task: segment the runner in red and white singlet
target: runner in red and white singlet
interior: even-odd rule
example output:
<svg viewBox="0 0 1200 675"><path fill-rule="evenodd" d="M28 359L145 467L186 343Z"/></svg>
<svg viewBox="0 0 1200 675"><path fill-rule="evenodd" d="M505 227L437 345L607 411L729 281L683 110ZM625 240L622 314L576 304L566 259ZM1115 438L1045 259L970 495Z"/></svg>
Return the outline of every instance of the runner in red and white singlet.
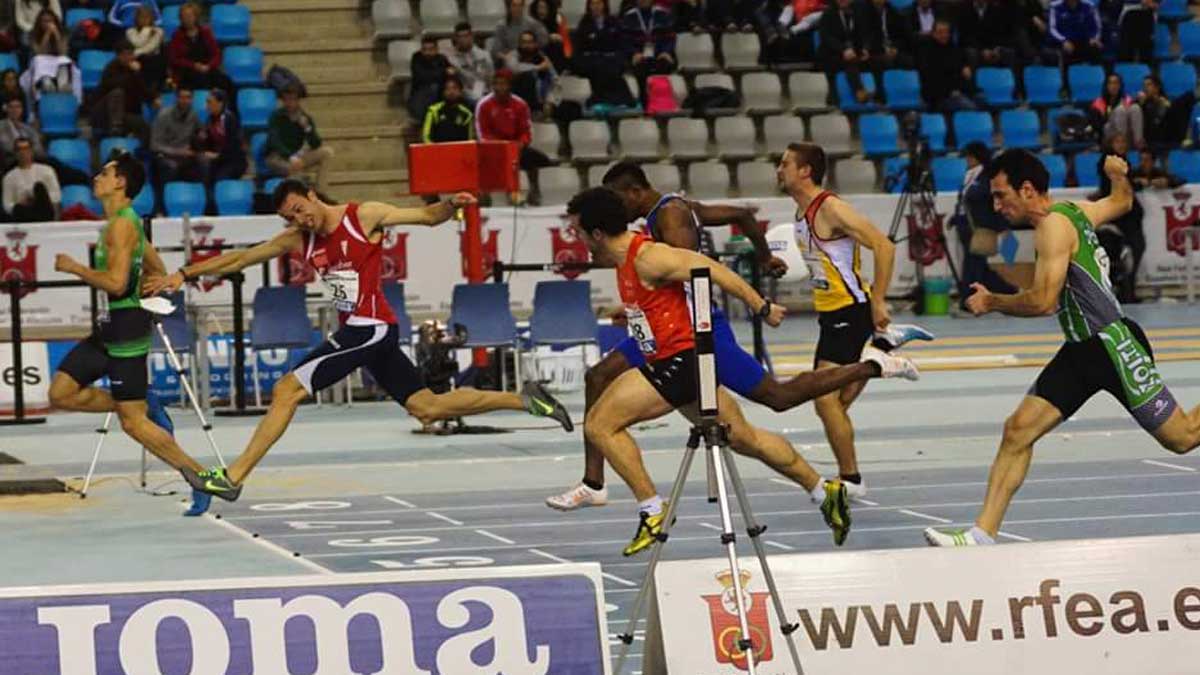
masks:
<svg viewBox="0 0 1200 675"><path fill-rule="evenodd" d="M694 335L691 323L691 312L684 285L680 282L670 283L654 289L647 288L638 275L635 262L643 246L654 241L649 236L639 233L635 233L629 246L626 258L617 270L619 293L625 306L630 334L636 341L647 362L655 362L694 348Z"/></svg>
<svg viewBox="0 0 1200 675"><path fill-rule="evenodd" d="M339 322L354 325L394 324L397 320L382 291L382 231L374 233L375 241L371 241L358 220L358 203L346 204L344 213L335 229L329 234L306 232L304 258L317 272L332 293L334 307L339 313Z"/></svg>

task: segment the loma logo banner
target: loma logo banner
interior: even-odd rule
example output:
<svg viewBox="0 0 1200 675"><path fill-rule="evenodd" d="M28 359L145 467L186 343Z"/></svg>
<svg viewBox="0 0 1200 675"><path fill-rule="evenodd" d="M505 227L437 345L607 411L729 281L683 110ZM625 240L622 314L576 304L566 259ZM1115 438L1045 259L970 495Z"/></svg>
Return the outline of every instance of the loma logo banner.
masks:
<svg viewBox="0 0 1200 675"><path fill-rule="evenodd" d="M293 674L466 675L607 675L609 671L599 569L597 565L520 567L485 570L369 574L345 576L182 582L0 590L0 675L288 675Z"/></svg>

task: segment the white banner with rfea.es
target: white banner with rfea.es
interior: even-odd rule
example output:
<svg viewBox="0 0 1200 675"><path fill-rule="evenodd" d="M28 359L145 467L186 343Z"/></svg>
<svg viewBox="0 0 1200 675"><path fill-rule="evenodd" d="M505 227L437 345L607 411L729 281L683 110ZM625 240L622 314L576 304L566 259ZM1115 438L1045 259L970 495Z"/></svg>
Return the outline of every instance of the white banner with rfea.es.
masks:
<svg viewBox="0 0 1200 675"><path fill-rule="evenodd" d="M845 673L886 673L890 675L989 675L1073 673L1124 675L1194 675L1200 667L1200 535L1165 536L1018 544L948 550L927 548L778 556L769 559L789 622L800 625L794 634L806 675ZM795 671L757 560L743 559L740 583L733 583L726 559L662 562L656 574L658 616L648 625L645 675L735 675L747 671L746 656L735 647L738 634L734 589L742 587L761 675L794 675ZM661 631L661 649L652 643Z"/></svg>

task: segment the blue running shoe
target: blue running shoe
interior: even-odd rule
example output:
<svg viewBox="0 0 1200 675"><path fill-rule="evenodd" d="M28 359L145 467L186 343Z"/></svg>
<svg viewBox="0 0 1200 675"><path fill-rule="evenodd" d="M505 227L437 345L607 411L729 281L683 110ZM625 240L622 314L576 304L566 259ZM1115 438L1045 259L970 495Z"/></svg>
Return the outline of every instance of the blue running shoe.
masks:
<svg viewBox="0 0 1200 675"><path fill-rule="evenodd" d="M896 349L913 340L932 341L936 336L931 332L914 324L898 324L892 323L884 330L875 332L875 341L876 346L887 351Z"/></svg>
<svg viewBox="0 0 1200 675"><path fill-rule="evenodd" d="M150 420L173 436L174 430L173 422L161 400L154 392L148 390L146 399L147 405L147 415Z"/></svg>
<svg viewBox="0 0 1200 675"><path fill-rule="evenodd" d="M200 516L207 512L212 500L212 496L204 492L197 490L192 490L192 504L187 510L183 512L183 516L188 517L195 517Z"/></svg>

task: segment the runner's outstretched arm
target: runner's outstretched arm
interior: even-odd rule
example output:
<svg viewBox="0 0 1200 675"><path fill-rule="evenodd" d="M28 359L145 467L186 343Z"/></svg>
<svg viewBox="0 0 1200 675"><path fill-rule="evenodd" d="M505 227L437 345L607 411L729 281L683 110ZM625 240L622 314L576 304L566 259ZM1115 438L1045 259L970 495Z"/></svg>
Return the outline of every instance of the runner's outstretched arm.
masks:
<svg viewBox="0 0 1200 675"><path fill-rule="evenodd" d="M179 288L188 280L207 275L213 276L235 272L250 266L284 255L290 251L298 249L303 241L302 234L296 228L288 228L271 239L246 249L229 251L223 254L207 260L182 267L171 275L149 278L143 283L142 295L150 295L164 291L173 292Z"/></svg>
<svg viewBox="0 0 1200 675"><path fill-rule="evenodd" d="M474 196L466 192L462 192L455 195L449 200L422 207L400 207L382 202L365 202L359 205L358 214L360 223L368 236L381 227L389 227L403 225L417 225L436 226L450 219L458 209L476 201Z"/></svg>

